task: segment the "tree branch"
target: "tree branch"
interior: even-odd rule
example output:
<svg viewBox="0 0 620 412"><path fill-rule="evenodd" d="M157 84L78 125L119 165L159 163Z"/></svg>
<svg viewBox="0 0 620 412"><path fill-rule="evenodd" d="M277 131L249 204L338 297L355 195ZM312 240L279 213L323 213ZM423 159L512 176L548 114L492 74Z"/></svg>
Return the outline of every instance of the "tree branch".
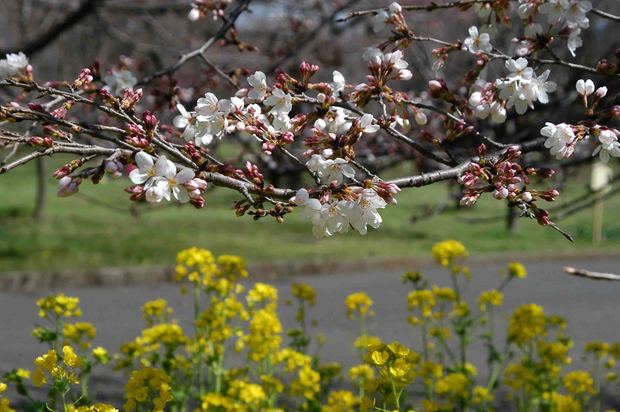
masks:
<svg viewBox="0 0 620 412"><path fill-rule="evenodd" d="M35 39L25 44L0 50L0 55L4 55L11 53L23 52L27 55L31 56L44 49L47 45L51 43L62 33L70 29L86 17L94 12L98 6L106 0L84 0L76 10L70 13L61 21L49 29L44 33Z"/></svg>

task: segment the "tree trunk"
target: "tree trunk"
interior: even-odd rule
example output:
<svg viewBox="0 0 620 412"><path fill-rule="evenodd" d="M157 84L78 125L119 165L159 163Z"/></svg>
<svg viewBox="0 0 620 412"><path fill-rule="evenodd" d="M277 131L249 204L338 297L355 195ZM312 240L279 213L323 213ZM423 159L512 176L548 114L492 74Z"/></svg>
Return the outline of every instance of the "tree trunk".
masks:
<svg viewBox="0 0 620 412"><path fill-rule="evenodd" d="M520 215L519 210L517 207L511 206L512 207L508 207L507 216L507 229L509 233L513 234L517 232L517 226L519 215Z"/></svg>
<svg viewBox="0 0 620 412"><path fill-rule="evenodd" d="M35 198L35 207L33 215L34 219L38 221L42 219L45 204L46 190L47 181L46 180L45 164L45 160L42 156L36 159L36 168L37 188Z"/></svg>

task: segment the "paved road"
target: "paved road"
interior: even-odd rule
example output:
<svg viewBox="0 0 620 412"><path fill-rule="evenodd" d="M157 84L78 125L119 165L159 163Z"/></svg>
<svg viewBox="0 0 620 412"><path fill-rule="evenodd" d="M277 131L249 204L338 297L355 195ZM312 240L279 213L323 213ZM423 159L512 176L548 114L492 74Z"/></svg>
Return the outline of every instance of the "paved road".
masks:
<svg viewBox="0 0 620 412"><path fill-rule="evenodd" d="M620 257L525 261L529 271L528 279L513 282L506 295L505 304L498 318L503 319L518 305L531 302L541 303L549 314L562 314L569 322L568 332L575 340L574 360L578 360L583 343L595 339L611 341L620 340L620 282L604 282L576 278L563 274L562 267L567 265L601 271L620 271ZM317 305L312 314L319 324L318 329L326 334L327 340L322 356L328 361L340 360L349 365L357 360L351 346L357 332L356 326L346 319L343 302L348 293L367 290L375 301L377 316L370 326L372 332L387 341L396 339L413 346L416 341L405 321L405 296L409 290L400 283L401 271L385 270L372 272L281 278L273 282L281 291L282 300L290 296L289 289L292 282L305 282L314 286L318 291ZM176 285L163 284L151 286L115 288L88 288L64 291L68 294L80 296L85 319L94 323L98 330L97 342L113 351L120 343L134 338L142 326L139 310L144 301L160 297L165 297L175 309L176 316L186 324L190 318L191 308L187 297L181 296ZM30 333L36 318L35 300L43 294L0 294L0 372L19 366L32 368L32 359L43 351L43 347L35 342ZM497 273L504 263L490 261L472 263L473 282L466 294L472 296L481 290L498 286ZM448 277L435 266L423 267L423 273L434 282L445 285ZM107 385L116 376L107 372L96 379L111 397L118 391L121 385ZM291 325L293 313L281 304L284 326ZM470 355L476 364L484 359L484 352L474 350ZM505 321L499 321L498 328L505 327Z"/></svg>

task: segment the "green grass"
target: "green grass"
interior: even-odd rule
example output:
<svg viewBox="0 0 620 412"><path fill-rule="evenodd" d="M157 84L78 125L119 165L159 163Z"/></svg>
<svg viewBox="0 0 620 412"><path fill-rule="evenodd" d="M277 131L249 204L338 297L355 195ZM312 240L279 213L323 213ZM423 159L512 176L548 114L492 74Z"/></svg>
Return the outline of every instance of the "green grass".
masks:
<svg viewBox="0 0 620 412"><path fill-rule="evenodd" d="M490 223L474 224L465 219L504 214L505 210L502 202L486 199L470 210L457 213L443 213L412 224L411 217L420 213L423 207L446 201L446 186L440 185L403 191L398 198L399 204L383 210L384 223L379 230L371 230L365 237L353 233L322 240L315 240L311 232L311 224L293 212L282 225L267 219L257 222L248 217L236 218L231 208L235 193L218 188L208 194L206 207L200 211L188 206L170 205L156 208L138 207L138 215L128 213L132 204L123 190L129 181L105 181L97 187L86 181L77 196L63 199L55 196L56 184L51 177L44 220L35 223L31 217L35 192L34 165L27 165L0 177L0 272L25 269L49 270L131 265L171 265L178 249L193 246L208 248L217 253L232 253L244 256L251 262L346 260L377 258L397 258L427 255L433 243L448 238L460 239L474 254L500 252L570 253L597 250L616 250L620 242L620 198L607 201L605 211L605 243L593 247L591 240L592 210L586 210L560 222L561 226L575 236L576 242L571 244L558 233L526 219L520 219L518 233L510 235L505 231L503 219ZM575 183L571 191L560 197L565 200L584 191L584 183ZM109 206L105 207L92 202L91 197Z"/></svg>

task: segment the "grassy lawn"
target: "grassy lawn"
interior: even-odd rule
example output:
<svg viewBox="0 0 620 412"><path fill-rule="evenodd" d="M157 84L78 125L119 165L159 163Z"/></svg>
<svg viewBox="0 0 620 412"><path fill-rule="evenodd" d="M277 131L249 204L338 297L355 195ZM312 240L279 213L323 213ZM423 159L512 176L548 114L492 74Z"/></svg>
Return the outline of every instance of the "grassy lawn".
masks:
<svg viewBox="0 0 620 412"><path fill-rule="evenodd" d="M352 233L322 240L315 240L311 232L311 224L294 213L281 225L272 220L254 222L250 217L236 218L230 207L236 195L227 190L216 189L208 194L206 207L200 211L188 206L139 207L137 215L128 213L132 205L123 189L129 181L105 181L97 187L85 181L78 195L63 199L55 196L56 184L51 177L44 220L36 223L30 218L34 203L34 165L28 165L0 177L0 272L21 269L77 269L89 267L133 265L171 265L178 249L193 246L206 247L217 253L231 253L243 255L251 262L280 261L315 261L345 259L405 257L427 255L433 243L448 238L462 240L474 254L513 251L543 253L572 253L597 250L617 250L620 243L620 197L607 201L605 211L605 242L597 247L591 244L592 210L582 211L560 222L561 226L575 236L576 242L571 244L558 233L526 219L520 219L518 233L509 236L503 219L488 223L473 223L468 219L505 214L503 203L489 199L482 201L473 209L457 213L449 212L411 223L412 216L420 214L424 207L446 201L446 187L442 185L404 191L398 196L399 204L383 211L384 223L380 229L363 236ZM562 202L585 191L584 183L578 183L561 197Z"/></svg>

